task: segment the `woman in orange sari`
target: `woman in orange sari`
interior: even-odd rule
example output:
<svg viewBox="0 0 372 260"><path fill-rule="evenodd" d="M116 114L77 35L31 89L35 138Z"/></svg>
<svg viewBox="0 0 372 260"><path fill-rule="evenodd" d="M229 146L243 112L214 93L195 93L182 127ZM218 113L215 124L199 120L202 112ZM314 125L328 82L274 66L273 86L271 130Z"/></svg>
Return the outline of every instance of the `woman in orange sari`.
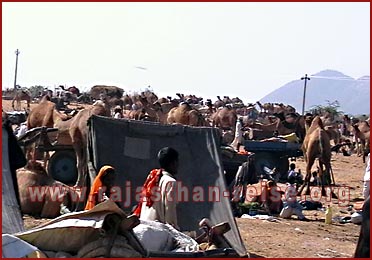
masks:
<svg viewBox="0 0 372 260"><path fill-rule="evenodd" d="M85 210L89 210L91 209L98 204L110 198L110 193L116 177L115 170L112 166L107 165L102 167L101 168L98 174L94 180L93 184L90 191L87 203L85 207Z"/></svg>

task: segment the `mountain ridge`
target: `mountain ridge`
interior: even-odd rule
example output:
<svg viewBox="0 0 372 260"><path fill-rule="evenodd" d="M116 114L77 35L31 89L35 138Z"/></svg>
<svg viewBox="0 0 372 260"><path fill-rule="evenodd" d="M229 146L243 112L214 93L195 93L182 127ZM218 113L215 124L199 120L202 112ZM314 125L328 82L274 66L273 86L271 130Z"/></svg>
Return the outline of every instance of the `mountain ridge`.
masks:
<svg viewBox="0 0 372 260"><path fill-rule="evenodd" d="M326 105L328 101L333 102L337 100L339 102L340 106L339 110L347 114L357 115L358 114L370 114L370 76L363 76L357 79L355 79L339 71L327 69L314 74L310 75L310 79L307 83L305 105L305 111L307 111L311 108L318 105ZM304 80L293 80L273 91L260 99L260 103L271 102L277 102L292 105L298 112L302 113L302 103L304 87Z"/></svg>

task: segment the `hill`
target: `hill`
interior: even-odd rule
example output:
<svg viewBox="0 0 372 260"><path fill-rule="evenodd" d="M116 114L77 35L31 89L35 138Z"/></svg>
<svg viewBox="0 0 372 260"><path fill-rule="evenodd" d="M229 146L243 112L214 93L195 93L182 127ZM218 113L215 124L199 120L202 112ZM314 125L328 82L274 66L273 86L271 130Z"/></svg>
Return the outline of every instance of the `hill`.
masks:
<svg viewBox="0 0 372 260"><path fill-rule="evenodd" d="M332 70L325 70L310 76L310 81L307 82L306 94L305 111L316 105L326 105L328 101L332 102L336 100L340 102L340 110L345 113L354 115L361 114L370 114L370 76L364 76L358 79L354 79L340 72ZM260 100L261 103L270 102L289 104L295 107L297 111L301 113L302 109L302 105L304 82L303 80L296 80L288 83L267 95Z"/></svg>

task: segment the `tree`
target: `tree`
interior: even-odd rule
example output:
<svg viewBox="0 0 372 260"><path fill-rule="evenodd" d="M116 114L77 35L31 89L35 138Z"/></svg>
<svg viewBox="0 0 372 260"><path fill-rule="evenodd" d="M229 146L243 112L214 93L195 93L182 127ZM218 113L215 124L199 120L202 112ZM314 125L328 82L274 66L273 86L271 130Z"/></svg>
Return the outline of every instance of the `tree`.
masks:
<svg viewBox="0 0 372 260"><path fill-rule="evenodd" d="M328 115L333 118L336 118L341 116L345 113L344 112L339 110L340 106L339 102L336 100L332 102L331 102L328 100L326 100L327 105L317 105L312 107L308 112L312 113L313 114L324 115Z"/></svg>
<svg viewBox="0 0 372 260"><path fill-rule="evenodd" d="M46 89L47 89L46 87L38 85L34 85L36 86L32 86L27 90L30 92L31 96L31 98L35 98L43 94L45 90Z"/></svg>

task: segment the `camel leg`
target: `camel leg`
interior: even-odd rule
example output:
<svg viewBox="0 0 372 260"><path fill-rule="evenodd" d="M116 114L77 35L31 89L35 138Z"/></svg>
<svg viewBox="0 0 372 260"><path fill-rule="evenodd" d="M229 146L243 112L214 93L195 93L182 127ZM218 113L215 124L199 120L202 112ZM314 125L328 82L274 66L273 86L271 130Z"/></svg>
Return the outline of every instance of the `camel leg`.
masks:
<svg viewBox="0 0 372 260"><path fill-rule="evenodd" d="M314 165L315 158L308 158L308 160L306 166L306 174L304 183L303 183L298 192L298 193L300 196L302 192L306 185L305 194L306 195L310 195L310 188L311 170L313 163Z"/></svg>
<svg viewBox="0 0 372 260"><path fill-rule="evenodd" d="M327 181L328 184L328 180L326 180L326 176L323 171L323 163L319 158L319 178L321 182L321 195L326 197L327 195L324 185Z"/></svg>
<svg viewBox="0 0 372 260"><path fill-rule="evenodd" d="M75 187L81 187L83 178L82 179L83 175L82 167L83 151L81 145L76 143L73 143L73 147L75 151L76 154L77 164L78 178L76 182Z"/></svg>
<svg viewBox="0 0 372 260"><path fill-rule="evenodd" d="M329 175L329 176L334 173L330 172L332 171L330 163L325 163L326 171ZM337 195L333 192L331 187L329 183L328 182L330 189L331 193L331 197L335 199L338 199ZM333 180L334 184L335 184L334 178Z"/></svg>
<svg viewBox="0 0 372 260"><path fill-rule="evenodd" d="M360 156L361 155L360 151L360 147L359 138L357 137L355 137L356 152L357 156Z"/></svg>
<svg viewBox="0 0 372 260"><path fill-rule="evenodd" d="M34 142L27 150L27 154L26 156L28 161L32 161L30 162L35 163L36 161L36 153L37 153L36 149L36 145Z"/></svg>
<svg viewBox="0 0 372 260"><path fill-rule="evenodd" d="M360 151L360 155L362 156L363 162L364 164L365 162L365 142L366 144L365 140L362 139L360 143L361 148Z"/></svg>
<svg viewBox="0 0 372 260"><path fill-rule="evenodd" d="M43 158L44 156L44 162L43 160L44 164L44 168L47 169L49 160L50 159L50 155L48 151L45 152Z"/></svg>
<svg viewBox="0 0 372 260"><path fill-rule="evenodd" d="M35 158L34 154L34 150L33 145L30 147L26 148L26 158L28 162L30 161L34 162L34 156Z"/></svg>

